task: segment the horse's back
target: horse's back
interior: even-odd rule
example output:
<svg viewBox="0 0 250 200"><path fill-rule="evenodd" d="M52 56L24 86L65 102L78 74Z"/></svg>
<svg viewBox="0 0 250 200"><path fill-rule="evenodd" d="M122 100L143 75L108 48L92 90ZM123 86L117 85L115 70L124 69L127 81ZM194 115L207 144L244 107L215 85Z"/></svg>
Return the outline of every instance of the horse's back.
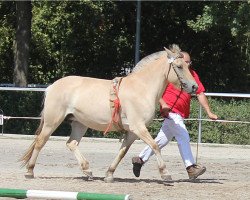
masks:
<svg viewBox="0 0 250 200"><path fill-rule="evenodd" d="M109 83L110 81L110 80L94 78L90 77L76 76L67 76L60 79L59 79L52 84L51 87L73 88L74 87L86 85L87 86L91 86L93 84L102 84Z"/></svg>
<svg viewBox="0 0 250 200"><path fill-rule="evenodd" d="M110 100L109 102L111 80L109 80L92 78L88 77L72 76L68 76L58 80L48 87L46 92L45 105L44 105L47 112L59 112L61 115L66 116L69 114L73 114L79 121L83 121L86 123L97 121L97 123L103 123L109 120L110 116ZM100 110L103 113L100 116Z"/></svg>
<svg viewBox="0 0 250 200"><path fill-rule="evenodd" d="M52 91L52 89L54 93L56 91L62 93L68 92L66 93L74 93L75 91L75 90L83 92L89 90L89 89L94 90L98 90L98 88L107 88L110 84L110 80L100 79L88 77L74 76L66 76L68 77L64 77L56 81L51 85L47 88L47 93Z"/></svg>
<svg viewBox="0 0 250 200"><path fill-rule="evenodd" d="M48 98L58 99L59 98L65 102L70 101L71 103L75 102L80 99L81 99L82 102L86 101L87 99L91 99L93 104L95 100L100 100L98 99L103 98L108 97L110 90L110 84L111 84L110 80L100 79L88 77L74 76L67 76L56 81L50 86L46 92L46 96L48 96Z"/></svg>

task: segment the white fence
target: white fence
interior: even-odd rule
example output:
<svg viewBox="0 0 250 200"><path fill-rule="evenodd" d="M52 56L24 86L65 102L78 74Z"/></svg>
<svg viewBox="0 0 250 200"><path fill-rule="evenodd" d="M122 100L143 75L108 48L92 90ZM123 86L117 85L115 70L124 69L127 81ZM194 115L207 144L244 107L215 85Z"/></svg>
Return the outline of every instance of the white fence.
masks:
<svg viewBox="0 0 250 200"><path fill-rule="evenodd" d="M202 121L220 122L235 123L239 123L250 124L250 122L249 121L245 121L227 120L219 120L221 119L216 120L204 119L202 117L202 108L200 105L199 110L198 118L190 118L185 120L193 120L198 121L199 125L198 126L198 143L201 143L202 127ZM250 94L234 93L206 93L205 92L206 96L217 97L225 97L244 98L250 98ZM30 88L10 87L0 87L0 91L23 91L40 92L44 92L46 88ZM2 135L3 133L4 120L13 119L40 119L40 117L28 117L8 116L4 116L4 114L3 110L0 109L0 126L2 126Z"/></svg>
<svg viewBox="0 0 250 200"><path fill-rule="evenodd" d="M219 122L236 123L245 123L250 124L250 122L248 121L224 120L220 120L202 119L202 108L200 104L199 109L199 115L198 119L193 119L199 121L198 132L198 143L201 143L202 126L202 121L210 121ZM250 98L250 94L231 93L206 93L205 92L206 96L217 97L226 97L243 98ZM193 120L192 119L188 119L191 120Z"/></svg>

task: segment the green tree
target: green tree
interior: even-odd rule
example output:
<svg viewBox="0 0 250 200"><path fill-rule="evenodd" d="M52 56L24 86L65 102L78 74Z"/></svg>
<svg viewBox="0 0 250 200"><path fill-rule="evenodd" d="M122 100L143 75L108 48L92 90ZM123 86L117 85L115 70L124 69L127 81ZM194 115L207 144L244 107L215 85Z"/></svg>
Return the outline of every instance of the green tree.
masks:
<svg viewBox="0 0 250 200"><path fill-rule="evenodd" d="M202 14L198 15L195 20L188 20L187 22L188 26L194 30L204 41L199 45L202 55L203 62L209 64L208 60L211 60L210 65L214 69L209 72L207 70L203 70L203 74L208 74L210 82L212 82L207 84L215 84L214 90L219 91L230 92L249 91L249 80L250 58L249 54L250 50L249 40L250 36L250 24L249 20L250 14L250 1L241 1L237 2L233 1L225 1L221 2L213 2L205 5Z"/></svg>
<svg viewBox="0 0 250 200"><path fill-rule="evenodd" d="M131 63L133 52L131 49L133 45L133 35L128 33L128 27L124 25L126 12L121 12L119 5L115 2L70 1L54 2L38 2L34 2L32 30L33 31L32 52L32 60L31 69L33 73L31 78L32 82L49 83L61 77L74 74L78 75L102 78L112 78L118 75L125 73L121 70L127 67L128 63ZM129 7L131 4L125 4Z"/></svg>

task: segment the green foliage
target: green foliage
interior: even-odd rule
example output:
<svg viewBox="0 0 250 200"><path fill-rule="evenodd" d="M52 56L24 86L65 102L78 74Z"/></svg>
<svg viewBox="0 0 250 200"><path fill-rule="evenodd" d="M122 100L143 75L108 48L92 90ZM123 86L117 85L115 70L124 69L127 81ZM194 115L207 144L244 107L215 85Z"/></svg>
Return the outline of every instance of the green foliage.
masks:
<svg viewBox="0 0 250 200"><path fill-rule="evenodd" d="M111 78L120 74L122 67L126 67L126 62L130 62L131 58L126 55L131 55L131 39L127 32L127 28L123 25L121 28L121 23L123 19L123 12L118 12L116 3L109 1L103 2L81 1L64 1L62 2L34 2L32 30L33 30L33 58L31 67L34 73L30 78L34 82L45 83L49 83L61 77L74 74L79 75L103 78ZM111 74L110 70L110 66L113 67ZM39 76L34 78L34 74Z"/></svg>
<svg viewBox="0 0 250 200"><path fill-rule="evenodd" d="M200 71L201 77L206 77L204 82L207 86L209 88L213 87L213 90L219 92L219 91L228 92L237 91L240 86L243 91L249 91L249 80L250 74L249 70L250 60L250 47L249 43L250 35L250 25L249 21L250 5L250 1L221 1L219 2L207 3L203 9L202 14L197 15L196 19L187 20L187 25L195 31L201 38L201 47L198 40L196 42L198 49L201 53L200 62L201 66ZM213 72L208 72L208 67L213 68ZM206 51L208 47L209 51ZM226 73L227 70L230 73Z"/></svg>
<svg viewBox="0 0 250 200"><path fill-rule="evenodd" d="M214 143L245 144L250 144L249 124L234 123L218 122L208 122L202 121L202 142L207 143ZM236 121L250 121L250 116L249 111L250 107L250 103L248 100L236 99L231 99L213 98L209 98L210 105L212 109L219 117L221 119ZM187 127L190 132L191 140L193 141L197 141L198 129L198 122L189 121L185 122ZM199 108L198 102L194 100L191 107L191 118L198 118ZM206 114L203 114L202 117L207 118Z"/></svg>
<svg viewBox="0 0 250 200"><path fill-rule="evenodd" d="M197 15L195 22L194 20L187 20L187 25L193 29L193 30L197 32L206 30L212 27L213 21L213 15L211 13L212 8L207 5L205 7L204 5L202 17L201 15Z"/></svg>
<svg viewBox="0 0 250 200"><path fill-rule="evenodd" d="M0 70L1 82L12 82L13 78L13 67L12 69L13 63L13 48L12 50L13 45L15 18L15 11L14 2L13 2L7 1L9 2L0 2Z"/></svg>
<svg viewBox="0 0 250 200"><path fill-rule="evenodd" d="M227 29L227 28L230 29L232 36L236 37L237 36L241 37L245 35L249 31L250 27L249 21L247 16L249 15L250 9L250 1L239 2L227 1L222 1L224 2L208 3L210 4L204 6L203 10L202 15L197 15L196 19L194 20L187 20L187 23L189 27L190 27L197 32L202 31L209 31L213 26L216 27L221 26Z"/></svg>
<svg viewBox="0 0 250 200"><path fill-rule="evenodd" d="M32 39L30 49L29 83L48 84L66 75L77 75L111 79L116 76L124 75L127 68L132 68L134 64L135 24L136 20L136 2L116 1L32 1ZM250 6L249 1L234 2L236 1L204 2L157 1L159 2L142 2L141 23L141 44L140 49L141 57L163 49L163 47L173 43L178 43L182 49L191 53L193 63L208 91L219 92L248 92L249 66L250 61L249 50L249 17ZM14 1L1 1L0 6L0 74L2 83L12 83L13 77L13 44L15 37L16 18Z"/></svg>

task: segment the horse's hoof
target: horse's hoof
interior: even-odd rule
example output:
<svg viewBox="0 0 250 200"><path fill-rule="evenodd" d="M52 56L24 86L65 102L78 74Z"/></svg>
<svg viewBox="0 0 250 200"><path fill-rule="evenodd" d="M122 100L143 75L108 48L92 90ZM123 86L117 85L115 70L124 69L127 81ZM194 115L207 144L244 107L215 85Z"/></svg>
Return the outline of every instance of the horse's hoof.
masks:
<svg viewBox="0 0 250 200"><path fill-rule="evenodd" d="M26 175L25 173L25 178L29 179L33 179L34 178L34 174L27 173Z"/></svg>
<svg viewBox="0 0 250 200"><path fill-rule="evenodd" d="M87 178L88 181L93 181L93 176L88 176L88 180Z"/></svg>
<svg viewBox="0 0 250 200"><path fill-rule="evenodd" d="M83 171L84 174L88 177L88 181L92 181L93 179L93 175L91 171Z"/></svg>
<svg viewBox="0 0 250 200"><path fill-rule="evenodd" d="M161 178L165 181L171 181L172 179L171 175L167 174L166 175L162 175Z"/></svg>
<svg viewBox="0 0 250 200"><path fill-rule="evenodd" d="M114 178L112 177L105 177L104 180L106 183L113 183L114 182Z"/></svg>

